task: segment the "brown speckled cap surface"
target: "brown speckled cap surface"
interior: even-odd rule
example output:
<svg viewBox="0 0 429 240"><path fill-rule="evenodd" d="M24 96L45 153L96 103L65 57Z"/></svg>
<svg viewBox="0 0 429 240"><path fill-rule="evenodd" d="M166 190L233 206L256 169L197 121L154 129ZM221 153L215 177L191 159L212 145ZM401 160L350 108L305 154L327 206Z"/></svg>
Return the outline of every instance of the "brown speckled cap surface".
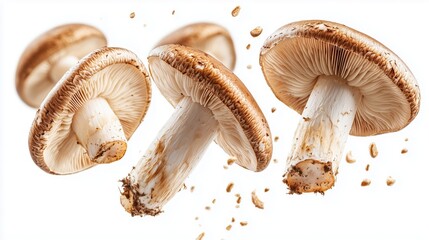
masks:
<svg viewBox="0 0 429 240"><path fill-rule="evenodd" d="M231 36L228 30L224 27L214 23L202 22L185 25L181 27L162 38L157 44L156 46L160 46L168 44L178 44L192 47L213 55L215 57L231 70L234 69L236 62L236 56L234 44ZM224 41L219 42L220 38Z"/></svg>
<svg viewBox="0 0 429 240"><path fill-rule="evenodd" d="M88 24L67 24L56 27L44 33L30 43L22 54L16 70L16 90L23 101L31 107L37 108L45 97L55 84L56 80L50 81L48 72L52 65L62 57L69 55L74 56L79 59L96 49L103 47L107 45L107 41L103 33L98 29Z"/></svg>
<svg viewBox="0 0 429 240"><path fill-rule="evenodd" d="M151 98L151 85L147 71L143 64L134 53L126 49L105 47L92 52L78 62L79 63L67 72L45 99L37 112L29 134L29 147L30 153L35 163L46 172L54 174L70 174L84 170L95 165L90 159L84 148L78 142L76 136L71 127L74 115L88 100L96 98L104 98L120 121L126 138L129 139L143 119L149 106Z"/></svg>
<svg viewBox="0 0 429 240"><path fill-rule="evenodd" d="M154 48L149 55L149 70L156 85L167 100L174 106L184 97L189 97L194 101L212 110L215 118L219 123L219 130L215 140L228 154L237 158L236 163L245 168L255 171L262 171L268 164L272 154L272 138L268 124L263 114L252 95L238 77L233 74L228 68L208 54L185 46L171 44Z"/></svg>
<svg viewBox="0 0 429 240"><path fill-rule="evenodd" d="M396 54L376 40L358 31L344 25L332 22L320 20L310 20L291 23L280 28L267 38L261 50L260 57L260 62L266 81L278 99L298 112L302 112L318 76L323 75L330 75L339 76L350 86L359 90L362 96L350 134L361 136L378 134L400 130L406 126L415 118L419 111L420 101L420 91L416 80L408 67Z"/></svg>

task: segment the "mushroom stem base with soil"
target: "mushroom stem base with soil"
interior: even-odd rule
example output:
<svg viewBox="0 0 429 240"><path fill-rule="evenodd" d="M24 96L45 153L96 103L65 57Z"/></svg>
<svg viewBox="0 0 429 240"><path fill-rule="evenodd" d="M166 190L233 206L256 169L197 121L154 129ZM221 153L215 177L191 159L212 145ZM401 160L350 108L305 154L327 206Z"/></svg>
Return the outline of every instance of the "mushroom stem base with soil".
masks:
<svg viewBox="0 0 429 240"><path fill-rule="evenodd" d="M335 76L319 76L305 107L302 114L303 119L301 120L295 133L293 146L290 154L287 160L286 172L283 182L287 184L291 193L316 192L323 193L334 185L337 172L343 149L345 145L353 123L356 112L360 94L357 90L347 85L345 81Z"/></svg>
<svg viewBox="0 0 429 240"><path fill-rule="evenodd" d="M156 215L160 213L163 206L182 188L184 181L191 171L197 164L208 146L212 141L216 135L218 124L211 111L200 104L192 101L190 97L185 97L178 104L175 111L163 128L156 139L143 157L123 181L123 191L121 195L121 203L126 210L133 215Z"/></svg>
<svg viewBox="0 0 429 240"><path fill-rule="evenodd" d="M54 83L58 82L68 70L76 64L79 60L76 56L68 55L56 60L56 62L52 64L51 70L49 72L49 79Z"/></svg>
<svg viewBox="0 0 429 240"><path fill-rule="evenodd" d="M72 129L77 136L78 144L81 144L86 150L91 160L98 163L109 163L121 159L125 153L127 148L127 141L120 121L111 108L108 102L103 98L99 97L88 101L74 115L72 123Z"/></svg>

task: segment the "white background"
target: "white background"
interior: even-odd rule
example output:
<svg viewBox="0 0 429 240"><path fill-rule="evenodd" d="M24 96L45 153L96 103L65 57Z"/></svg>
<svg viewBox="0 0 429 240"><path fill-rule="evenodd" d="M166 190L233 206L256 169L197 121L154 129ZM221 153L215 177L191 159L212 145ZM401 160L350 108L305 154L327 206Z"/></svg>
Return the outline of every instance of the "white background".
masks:
<svg viewBox="0 0 429 240"><path fill-rule="evenodd" d="M113 1L2 1L0 6L0 240L21 239L194 239L204 231L207 239L428 239L429 205L427 189L429 161L427 152L429 115L426 94L429 90L427 75L429 50L426 43L429 4L425 1L351 1L347 4L339 1L242 1L236 0L205 2L201 1L153 1L145 0ZM273 158L278 159L278 163L272 162L264 172L254 173L234 165L224 170L228 156L214 142L186 182L188 189L178 193L166 207L164 213L156 217L132 217L124 211L119 202L119 179L123 178L138 160L164 123L174 111L153 85L153 99L146 118L130 141L127 153L121 161L108 165L98 166L75 175L55 176L45 173L34 164L29 154L27 142L28 134L36 110L25 105L16 94L14 82L16 65L22 52L29 42L44 31L63 23L80 22L96 26L106 34L110 46L124 47L134 52L146 63L147 54L160 38L184 24L207 20L223 25L229 29L234 39L238 58L235 72L247 86L259 103L270 125L273 135L280 138L274 145ZM281 177L294 132L300 116L276 99L265 82L258 63L259 51L265 38L284 24L302 19L325 19L345 24L376 38L395 52L405 61L419 81L422 94L421 110L415 121L402 131L373 137L349 137L344 153L351 150L358 161L354 164L347 164L343 158L335 187L323 196L319 194L289 195ZM266 205L263 210L254 207L250 197L253 190ZM367 147L374 141L379 148L379 156L372 160ZM254 39L248 32L256 26L263 26L263 33ZM238 5L242 6L238 17L231 17L231 10ZM396 184L390 187L385 185L388 175L396 179ZM373 180L369 187L361 187L360 183L365 177ZM243 197L240 207L236 209L235 196L238 192ZM235 183L231 193L224 191L230 181ZM248 221L248 226L240 226L239 221ZM135 19L129 19L130 12L135 12ZM403 148L409 149L407 154L400 154ZM229 232L225 229L228 224L233 225ZM370 171L365 171L366 164L370 164ZM272 106L277 108L276 113L271 113ZM190 186L195 186L195 191L191 193ZM245 49L250 42L251 49Z"/></svg>

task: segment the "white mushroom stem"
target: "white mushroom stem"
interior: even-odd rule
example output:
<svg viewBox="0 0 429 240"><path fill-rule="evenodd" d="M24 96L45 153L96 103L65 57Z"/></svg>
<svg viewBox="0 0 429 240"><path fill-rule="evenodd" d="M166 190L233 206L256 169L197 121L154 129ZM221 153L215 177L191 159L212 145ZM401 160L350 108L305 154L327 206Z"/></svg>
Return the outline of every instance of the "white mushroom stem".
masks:
<svg viewBox="0 0 429 240"><path fill-rule="evenodd" d="M316 192L322 193L332 187L335 182L335 176L338 170L340 159L354 120L360 95L358 91L346 84L345 81L334 76L320 76L317 81L302 114L303 119L300 122L296 130L292 150L287 160L286 173L283 181L288 185L291 193Z"/></svg>
<svg viewBox="0 0 429 240"><path fill-rule="evenodd" d="M99 98L92 99L85 103L75 114L72 121L72 129L77 136L78 144L82 145L86 150L91 160L97 163L109 163L121 159L125 153L127 146L127 141L120 121L111 108L108 102L103 98L99 97Z"/></svg>
<svg viewBox="0 0 429 240"><path fill-rule="evenodd" d="M123 184L123 191L121 197L121 203L127 211L133 215L156 215L161 212L162 207L183 187L184 181L199 161L208 146L215 137L218 127L218 123L210 110L198 103L193 102L190 98L184 97L176 107L175 112L166 123L156 139L151 146L126 178L122 180Z"/></svg>
<svg viewBox="0 0 429 240"><path fill-rule="evenodd" d="M79 59L75 56L70 55L66 55L56 61L52 66L49 73L50 79L53 83L55 83L60 80L67 71L79 61Z"/></svg>

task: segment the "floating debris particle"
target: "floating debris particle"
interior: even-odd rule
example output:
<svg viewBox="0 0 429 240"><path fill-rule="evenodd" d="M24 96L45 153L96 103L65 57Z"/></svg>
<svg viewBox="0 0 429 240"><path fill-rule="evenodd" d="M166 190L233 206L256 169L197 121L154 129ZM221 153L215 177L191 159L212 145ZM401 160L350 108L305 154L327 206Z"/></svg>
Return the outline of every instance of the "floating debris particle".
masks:
<svg viewBox="0 0 429 240"><path fill-rule="evenodd" d="M135 12L131 12L129 16L131 19L135 18Z"/></svg>
<svg viewBox="0 0 429 240"><path fill-rule="evenodd" d="M405 148L401 150L401 154L406 154L408 151L409 150Z"/></svg>
<svg viewBox="0 0 429 240"><path fill-rule="evenodd" d="M234 17L238 16L239 12L240 12L241 8L240 6L237 6L232 10L231 15Z"/></svg>
<svg viewBox="0 0 429 240"><path fill-rule="evenodd" d="M264 209L264 202L261 201L256 194L256 193L254 190L251 194L252 203L256 206L255 207L262 209Z"/></svg>
<svg viewBox="0 0 429 240"><path fill-rule="evenodd" d="M262 33L263 29L261 26L258 26L256 27L250 31L251 36L253 37L257 37Z"/></svg>
<svg viewBox="0 0 429 240"><path fill-rule="evenodd" d="M371 180L369 179L364 179L361 183L362 188L363 187L368 186L371 184Z"/></svg>
<svg viewBox="0 0 429 240"><path fill-rule="evenodd" d="M247 50L249 50L251 46L251 44L247 44L246 47Z"/></svg>
<svg viewBox="0 0 429 240"><path fill-rule="evenodd" d="M374 158L376 158L378 155L378 150L376 145L373 141L373 143L371 143L369 148L371 157Z"/></svg>
<svg viewBox="0 0 429 240"><path fill-rule="evenodd" d="M202 240L205 235L205 232L201 232L203 233L200 233L196 239L197 240Z"/></svg>
<svg viewBox="0 0 429 240"><path fill-rule="evenodd" d="M241 221L240 224L242 226L247 226L248 224L248 222L246 221Z"/></svg>
<svg viewBox="0 0 429 240"><path fill-rule="evenodd" d="M393 186L391 185L395 184L396 180L390 176L388 176L386 180L387 187L388 186Z"/></svg>
<svg viewBox="0 0 429 240"><path fill-rule="evenodd" d="M356 159L352 156L352 152L350 151L348 151L346 155L346 162L349 163L355 163L356 161Z"/></svg>
<svg viewBox="0 0 429 240"><path fill-rule="evenodd" d="M231 182L231 183L228 184L226 189L226 193L227 191L228 193L231 192L232 189L234 185L235 184Z"/></svg>

